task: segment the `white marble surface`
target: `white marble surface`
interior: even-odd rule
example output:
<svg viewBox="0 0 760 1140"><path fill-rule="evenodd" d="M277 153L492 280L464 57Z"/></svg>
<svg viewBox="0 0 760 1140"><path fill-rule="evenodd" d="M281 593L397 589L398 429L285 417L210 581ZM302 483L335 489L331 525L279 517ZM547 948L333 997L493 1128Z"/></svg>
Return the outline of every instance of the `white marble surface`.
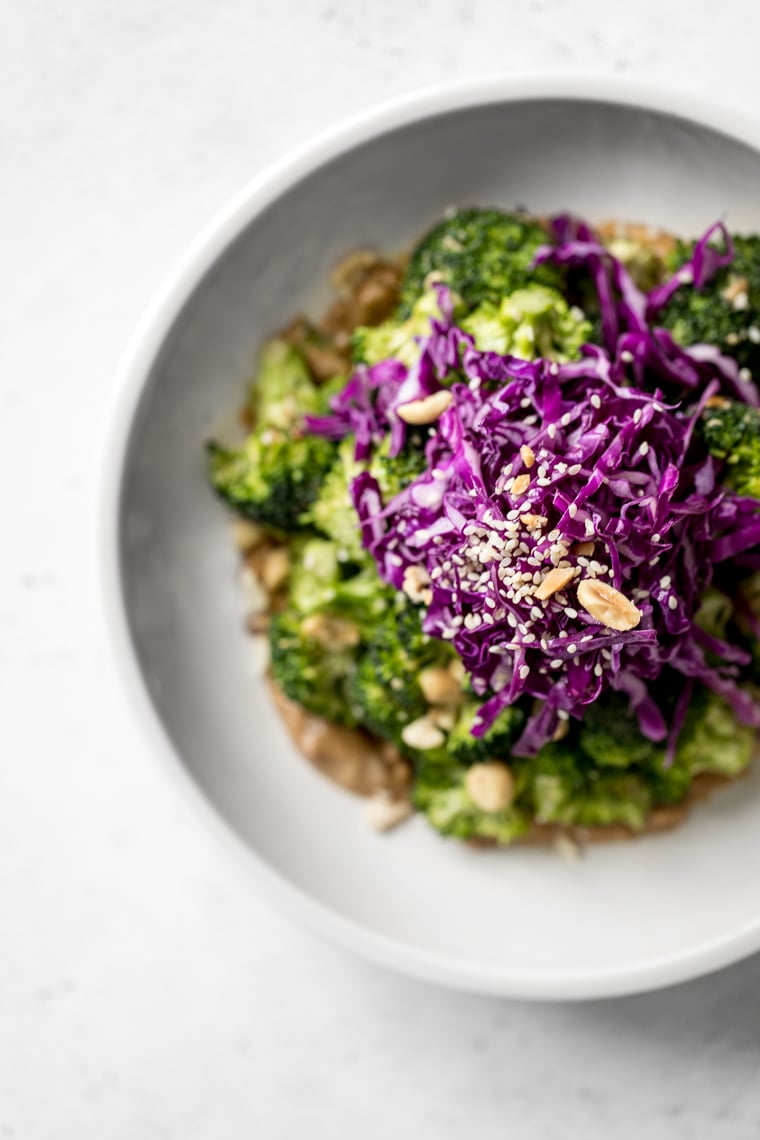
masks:
<svg viewBox="0 0 760 1140"><path fill-rule="evenodd" d="M680 989L635 999L571 1007L486 1001L417 985L365 965L296 928L258 901L146 753L114 674L99 608L94 540L98 448L117 361L143 307L200 224L244 181L288 148L352 110L431 81L497 71L557 69L650 77L751 109L760 97L754 0L603 3L592 0L404 0L307 2L42 0L0 7L0 251L4 300L0 356L3 555L0 559L0 668L4 682L0 736L0 1138L97 1140L279 1138L518 1136L530 1140L574 1137L750 1139L760 1133L760 958Z"/></svg>

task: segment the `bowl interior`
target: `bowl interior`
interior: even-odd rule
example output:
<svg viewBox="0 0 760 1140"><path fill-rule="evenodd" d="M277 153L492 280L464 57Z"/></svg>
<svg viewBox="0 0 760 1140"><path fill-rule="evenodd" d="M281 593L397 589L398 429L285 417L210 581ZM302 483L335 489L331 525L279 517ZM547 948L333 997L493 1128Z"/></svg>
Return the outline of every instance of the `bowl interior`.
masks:
<svg viewBox="0 0 760 1140"><path fill-rule="evenodd" d="M449 205L522 205L537 213L571 209L597 220L619 216L693 234L721 216L734 228L760 228L760 154L719 133L669 115L619 105L581 100L528 99L442 113L365 142L313 170L257 215L217 261L185 303L150 368L130 434L123 474L119 521L121 583L131 637L150 697L179 758L205 796L263 863L285 882L360 929L366 948L382 945L385 959L444 980L499 992L565 995L630 989L703 969L717 948L756 936L760 901L749 867L760 862L760 810L757 772L699 809L685 828L666 836L593 849L580 863L565 863L548 850L474 851L440 839L417 820L385 838L365 830L358 801L329 784L294 753L266 697L260 655L241 627L246 602L238 583L225 513L204 483L204 440L234 419L261 340L299 310L320 310L327 271L339 255L357 246L402 249Z"/></svg>

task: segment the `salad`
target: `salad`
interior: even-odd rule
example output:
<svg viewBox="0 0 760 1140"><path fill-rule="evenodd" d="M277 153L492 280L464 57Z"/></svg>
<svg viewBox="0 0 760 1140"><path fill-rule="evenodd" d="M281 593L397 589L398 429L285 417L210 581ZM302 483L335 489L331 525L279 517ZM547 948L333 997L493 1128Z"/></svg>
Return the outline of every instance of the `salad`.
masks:
<svg viewBox="0 0 760 1140"><path fill-rule="evenodd" d="M249 628L269 638L272 692L301 751L344 786L372 797L371 820L383 829L418 811L441 834L479 843L619 837L671 826L708 790L743 773L752 758L760 719L760 393L760 236L735 236L718 222L697 240L684 241L634 225L591 225L567 214L544 220L490 209L451 211L402 259L355 250L334 270L335 300L319 323L300 318L267 344L243 414L247 436L240 446L210 443L207 458L211 484L236 514L235 534L247 575L265 588Z"/></svg>

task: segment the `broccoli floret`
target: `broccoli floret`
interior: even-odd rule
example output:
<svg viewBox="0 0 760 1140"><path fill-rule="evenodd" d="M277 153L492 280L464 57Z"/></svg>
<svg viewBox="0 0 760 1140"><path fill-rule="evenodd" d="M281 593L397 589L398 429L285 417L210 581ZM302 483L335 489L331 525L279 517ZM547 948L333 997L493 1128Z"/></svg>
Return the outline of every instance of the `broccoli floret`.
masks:
<svg viewBox="0 0 760 1140"><path fill-rule="evenodd" d="M487 302L495 305L505 296L532 283L561 288L563 278L562 271L551 265L531 266L536 250L549 241L546 231L533 220L495 210L467 209L446 218L430 230L413 252L402 284L399 317L404 319L409 316L416 300L426 291L430 273L443 281L471 308Z"/></svg>
<svg viewBox="0 0 760 1140"><path fill-rule="evenodd" d="M359 563L368 557L363 549L359 521L350 493L350 484L363 468L363 464L354 459L355 443L353 437L346 437L338 446L335 461L323 482L319 493L308 514L308 521L337 544L343 558ZM376 479L386 503L426 469L424 450L410 442L395 458L389 458L390 436L386 436L374 451L369 467L371 473Z"/></svg>
<svg viewBox="0 0 760 1140"><path fill-rule="evenodd" d="M434 828L443 835L465 840L490 840L506 846L530 830L530 817L515 804L495 812L484 812L475 805L467 793L464 782L467 771L465 765L454 763L425 763L418 770L412 792L412 801L417 810L423 813Z"/></svg>
<svg viewBox="0 0 760 1140"><path fill-rule="evenodd" d="M305 363L296 350L284 342L277 340L269 343L264 351L257 381L252 390L250 404L255 426L241 448L231 448L212 441L208 446L208 473L213 487L229 506L250 519L281 530L295 530L305 525L304 515L315 499L335 457L335 445L324 438L301 433L301 422L304 415L325 410L329 390L317 388L310 379Z"/></svg>
<svg viewBox="0 0 760 1140"><path fill-rule="evenodd" d="M412 365L419 358L420 350L417 338L429 336L431 319L440 319L442 315L436 291L431 288L426 290L414 301L408 314L404 316L397 315L374 327L358 326L352 335L352 353L355 362L373 365L385 359L396 359L407 365ZM455 297L455 316L462 307Z"/></svg>
<svg viewBox="0 0 760 1140"><path fill-rule="evenodd" d="M382 581L373 562L366 558L358 565L341 559L342 551L333 541L309 537L304 543L294 543L292 550L292 568L290 576L290 602L303 615L322 613L350 620L362 628L374 629L376 623L388 612L396 592Z"/></svg>
<svg viewBox="0 0 760 1140"><path fill-rule="evenodd" d="M682 286L674 295L657 320L668 328L679 343L686 346L698 343L708 343L718 346L722 352L735 358L740 366L760 375L760 345L756 330L760 327L760 235L734 236L735 257L732 263L720 271L700 290L688 285ZM680 242L668 261L668 268L673 272L692 256L695 244Z"/></svg>
<svg viewBox="0 0 760 1140"><path fill-rule="evenodd" d="M530 786L526 795L539 822L588 827L624 826L633 831L642 830L652 803L651 791L643 777L635 773L602 771L590 765L587 759L569 744L561 742L545 746L531 765Z"/></svg>
<svg viewBox="0 0 760 1140"><path fill-rule="evenodd" d="M728 625L732 620L734 609L732 600L722 591L711 585L701 596L699 606L694 616L694 622L703 630L712 636L720 639L725 638Z"/></svg>
<svg viewBox="0 0 760 1140"><path fill-rule="evenodd" d="M481 701L468 697L458 709L454 726L447 734L443 753L452 759L468 765L493 759L509 760L512 746L522 730L526 717L522 705L515 705L505 708L482 737L472 736L472 730ZM436 759L441 753L431 754L431 759Z"/></svg>
<svg viewBox="0 0 760 1140"><path fill-rule="evenodd" d="M539 285L531 285L504 298L498 304L486 303L480 306L461 321L461 327L473 336L477 349L513 355L529 360L541 357L564 362L578 357L582 345L587 342L592 334L592 326L580 309L570 306L556 290Z"/></svg>
<svg viewBox="0 0 760 1140"><path fill-rule="evenodd" d="M342 648L324 644L324 640L314 635L309 615L303 615L292 607L273 617L270 628L271 672L273 681L288 697L308 710L333 722L350 726L357 725L357 716L350 697L352 680L357 667L358 651L357 644L349 644Z"/></svg>
<svg viewBox="0 0 760 1140"><path fill-rule="evenodd" d="M665 273L665 260L660 251L651 244L629 236L609 238L603 242L616 259L625 266L636 285L642 290L648 292L660 283Z"/></svg>
<svg viewBox="0 0 760 1140"><path fill-rule="evenodd" d="M363 723L375 734L390 741L405 752L409 751L402 741L402 731L406 725L424 715L428 707L418 680L421 670L436 665L445 665L456 657L451 646L422 632L420 611L410 604L403 604L399 609L398 603L387 610L383 620L375 625L356 674L353 692L354 703L361 709Z"/></svg>
<svg viewBox="0 0 760 1140"><path fill-rule="evenodd" d="M695 694L678 743L675 763L686 768L692 777L704 771L733 777L745 769L751 758L756 744L755 732L752 728L738 723L730 707L721 697L705 688L699 688Z"/></svg>
<svg viewBox="0 0 760 1140"><path fill-rule="evenodd" d="M642 735L635 717L631 712L628 699L618 693L610 692L586 708L579 732L579 745L583 752L599 767L627 768L637 764L645 764L653 760L661 749Z"/></svg>
<svg viewBox="0 0 760 1140"><path fill-rule="evenodd" d="M760 410L734 401L724 401L718 406L708 407L700 420L699 427L700 433L710 453L725 463L722 473L723 482L741 494L760 499Z"/></svg>
<svg viewBox="0 0 760 1140"><path fill-rule="evenodd" d="M209 476L214 489L234 510L246 517L276 529L291 531L304 526L304 515L315 499L331 466L334 455L334 445L320 437L275 437L274 429L254 430L240 449L233 449L211 442L207 447Z"/></svg>

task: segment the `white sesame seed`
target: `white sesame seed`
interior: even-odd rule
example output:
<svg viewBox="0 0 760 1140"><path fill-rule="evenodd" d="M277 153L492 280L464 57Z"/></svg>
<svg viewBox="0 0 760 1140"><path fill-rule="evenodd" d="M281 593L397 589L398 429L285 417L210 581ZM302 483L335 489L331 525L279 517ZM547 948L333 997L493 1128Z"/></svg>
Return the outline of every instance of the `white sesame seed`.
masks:
<svg viewBox="0 0 760 1140"><path fill-rule="evenodd" d="M659 555L649 561L649 566L652 567L656 566L660 561L660 559Z"/></svg>
<svg viewBox="0 0 760 1140"><path fill-rule="evenodd" d="M747 333L749 339L752 343L756 344L760 343L760 330L758 327L753 325L748 328Z"/></svg>
<svg viewBox="0 0 760 1140"><path fill-rule="evenodd" d="M403 559L399 555L392 553L388 555L388 560L393 566L400 567L403 565Z"/></svg>
<svg viewBox="0 0 760 1140"><path fill-rule="evenodd" d="M567 648L568 653L574 655L577 651L577 645L574 643L570 643Z"/></svg>
<svg viewBox="0 0 760 1140"><path fill-rule="evenodd" d="M571 518L575 518L577 514L578 509L577 504L573 502L569 505L568 509L568 513Z"/></svg>
<svg viewBox="0 0 760 1140"><path fill-rule="evenodd" d="M563 630L562 629L559 633L559 638L562 639L567 639L568 635L567 631Z"/></svg>
<svg viewBox="0 0 760 1140"><path fill-rule="evenodd" d="M574 476L580 473L582 469L582 464L574 464L569 467L567 472L569 476Z"/></svg>
<svg viewBox="0 0 760 1140"><path fill-rule="evenodd" d="M749 383L752 381L752 375L751 370L745 367L739 370L739 378L742 382Z"/></svg>
<svg viewBox="0 0 760 1140"><path fill-rule="evenodd" d="M556 430L557 432L556 424L553 423L548 425L547 430L547 434L551 440L556 437Z"/></svg>
<svg viewBox="0 0 760 1140"><path fill-rule="evenodd" d="M601 677L603 673L603 668L601 664L597 663L594 667L593 671L595 676Z"/></svg>
<svg viewBox="0 0 760 1140"><path fill-rule="evenodd" d="M572 414L569 412L566 413L561 416L561 422L562 426L568 426L572 419Z"/></svg>
<svg viewBox="0 0 760 1140"><path fill-rule="evenodd" d="M519 676L521 680L525 680L529 676L531 671L528 665L525 664L520 667L519 672Z"/></svg>
<svg viewBox="0 0 760 1140"><path fill-rule="evenodd" d="M534 621L541 620L543 616L543 611L538 607L533 605L530 611L530 616Z"/></svg>
<svg viewBox="0 0 760 1140"><path fill-rule="evenodd" d="M639 452L641 457L645 457L649 450L649 445L647 441L643 441L639 448Z"/></svg>
<svg viewBox="0 0 760 1140"><path fill-rule="evenodd" d="M661 541L661 537L660 533L654 533L652 536L652 542L656 544L660 542Z"/></svg>
<svg viewBox="0 0 760 1140"><path fill-rule="evenodd" d="M524 397L520 402L519 407L524 409L530 407L532 402L529 397Z"/></svg>
<svg viewBox="0 0 760 1140"><path fill-rule="evenodd" d="M550 485L550 479L545 477L539 477L536 482L537 482L537 486L541 487L545 487Z"/></svg>
<svg viewBox="0 0 760 1140"><path fill-rule="evenodd" d="M565 606L564 611L565 615L572 620L578 618L578 611L570 606Z"/></svg>
<svg viewBox="0 0 760 1140"><path fill-rule="evenodd" d="M550 663L550 669L558 669L562 666L563 662L560 658L554 658Z"/></svg>
<svg viewBox="0 0 760 1140"><path fill-rule="evenodd" d="M634 359L633 354L628 350L623 350L621 353L621 361L624 363L632 363Z"/></svg>
<svg viewBox="0 0 760 1140"><path fill-rule="evenodd" d="M516 629L518 624L517 619L514 614L510 612L507 616L507 620L510 627Z"/></svg>
<svg viewBox="0 0 760 1140"><path fill-rule="evenodd" d="M663 590L667 590L670 586L672 580L670 575L664 575L660 580L660 586Z"/></svg>
<svg viewBox="0 0 760 1140"><path fill-rule="evenodd" d="M639 408L637 408L634 413L633 417L633 421L636 426L640 423L642 416L642 410Z"/></svg>
<svg viewBox="0 0 760 1140"><path fill-rule="evenodd" d="M590 398L590 402L593 407L597 410L601 408L601 400L599 396L594 393Z"/></svg>
<svg viewBox="0 0 760 1140"><path fill-rule="evenodd" d="M538 421L538 415L532 415L527 417L523 421L524 426L531 426L535 425Z"/></svg>
<svg viewBox="0 0 760 1140"><path fill-rule="evenodd" d="M595 534L595 530L593 522L587 518L584 523L584 527L586 536L589 537L593 536Z"/></svg>
<svg viewBox="0 0 760 1140"><path fill-rule="evenodd" d="M678 605L678 601L675 596L671 595L668 600L668 607L672 610L677 609Z"/></svg>
<svg viewBox="0 0 760 1140"><path fill-rule="evenodd" d="M523 639L524 643L528 644L536 641L536 636L533 632L529 632L523 635Z"/></svg>

